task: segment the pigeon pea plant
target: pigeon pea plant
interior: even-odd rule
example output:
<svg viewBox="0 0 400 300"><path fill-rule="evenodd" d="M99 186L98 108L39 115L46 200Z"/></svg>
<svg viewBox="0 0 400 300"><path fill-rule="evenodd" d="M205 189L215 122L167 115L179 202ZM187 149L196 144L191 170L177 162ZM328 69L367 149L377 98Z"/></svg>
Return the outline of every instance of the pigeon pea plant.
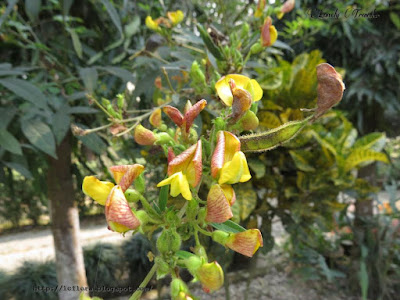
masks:
<svg viewBox="0 0 400 300"><path fill-rule="evenodd" d="M199 234L211 237L214 241L250 258L264 244L259 229L246 229L229 220L233 217L231 207L236 199L233 185L243 182L249 181L251 177L244 152L265 151L273 148L292 139L309 122L313 121L341 99L344 87L340 76L332 66L325 63L317 66L318 88L318 105L315 114L300 121L288 122L277 128L266 132L238 137L227 129L232 124L245 117L250 110L252 102L262 99L262 91L256 80L237 74L232 74L222 77L215 86L218 96L225 105L220 117L216 118L209 134L199 138L193 128L193 123L195 119L207 105L207 101L203 99L193 105L188 101L182 114L177 108L167 105L162 108L155 108L150 117L150 123L159 128L165 127L162 121L162 112L172 120L176 127L164 132L158 129L150 130L138 125L134 132L134 138L141 145L160 145L164 151L167 165L167 177L156 185L161 188L158 203L150 203L137 189L129 188L145 169L141 164L113 166L110 170L114 177L115 183L102 181L93 176L86 176L83 182L83 192L105 207L105 216L110 230L124 234L129 231L138 232L151 236L159 228L163 228L156 243L159 254L154 258L155 264L140 287L145 287L156 272L158 280L170 274L173 279L171 285L171 298L176 299L189 299L194 298L179 275L180 268L186 268L202 285L205 292L213 292L222 286L224 279L222 267L215 261L209 263L205 249L200 242ZM201 199L198 194L202 180L212 183L206 199ZM191 252L180 250L182 242L194 236L196 245ZM186 201L179 210L174 203L167 205L168 193L178 204L182 197ZM130 299L139 299L142 290L137 290ZM141 203L141 209L138 209L137 201ZM145 182L140 182L136 187Z"/></svg>
<svg viewBox="0 0 400 300"><path fill-rule="evenodd" d="M226 62L219 46L215 45L206 31L199 24L197 27L207 48L219 61L219 70L225 70L224 75L209 85L202 72L193 64L189 75L192 80L192 86L203 86L208 95L204 98L215 99L221 104L222 108L217 117L212 120L212 128L200 137L194 127L194 121L209 103L203 98L194 104L188 100L182 112L167 101L139 118L134 126L125 131L133 130L134 139L139 145L157 146L163 150L167 167L166 177L157 184L159 191L158 201L150 201L146 199L143 192L147 186L142 175L145 168L139 164L113 166L109 168L114 178L114 183L100 180L94 176L85 177L82 188L83 192L105 207L105 214L108 227L112 231L124 234L130 231L142 233L150 239L153 235L157 236L156 248L158 252L148 256L154 261L154 265L130 300L139 299L144 289L155 273L158 279L171 275L171 299L197 299L190 292L187 285L180 277L180 269L186 269L191 273L195 280L200 281L205 292L213 292L222 287L224 280L224 273L218 261L209 261L208 256L199 236L203 235L224 246L251 258L263 244L261 232L256 228L246 229L231 220L234 216L231 208L236 199L234 185L251 180L245 152L258 152L270 150L290 140L298 134L306 124L314 122L328 110L341 100L344 88L341 77L332 66L326 63L317 66L318 94L317 108L310 112L316 112L305 119L286 123L269 131L240 136L240 132L256 130L258 123L256 103L263 97L263 91L257 81L241 74L226 72L232 68L238 72L241 68ZM181 12L168 13L169 20L162 18L154 20L147 17L145 25L165 36L181 19ZM275 29L271 24L271 20L268 16L261 31L261 42L256 42L249 53L257 53L259 46L265 47L275 42L277 34ZM195 246L188 251L181 250L182 242L194 238ZM140 124L147 116L154 129L150 130ZM163 113L176 125L169 128L163 119ZM200 197L199 189L207 189L207 197Z"/></svg>

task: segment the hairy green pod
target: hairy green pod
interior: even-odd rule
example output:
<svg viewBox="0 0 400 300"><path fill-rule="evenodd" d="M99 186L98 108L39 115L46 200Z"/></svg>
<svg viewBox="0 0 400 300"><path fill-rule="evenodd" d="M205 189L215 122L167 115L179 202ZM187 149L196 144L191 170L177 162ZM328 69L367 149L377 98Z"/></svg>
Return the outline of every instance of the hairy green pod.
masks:
<svg viewBox="0 0 400 300"><path fill-rule="evenodd" d="M220 48L216 45L212 39L209 34L201 24L197 24L197 28L199 31L201 37L207 48L212 54L215 58L219 60L223 60L224 58Z"/></svg>
<svg viewBox="0 0 400 300"><path fill-rule="evenodd" d="M239 137L241 144L241 150L244 152L260 152L267 151L279 146L295 137L302 129L308 122L312 116L300 121L294 121L286 123L280 126L269 131L255 134L247 135Z"/></svg>

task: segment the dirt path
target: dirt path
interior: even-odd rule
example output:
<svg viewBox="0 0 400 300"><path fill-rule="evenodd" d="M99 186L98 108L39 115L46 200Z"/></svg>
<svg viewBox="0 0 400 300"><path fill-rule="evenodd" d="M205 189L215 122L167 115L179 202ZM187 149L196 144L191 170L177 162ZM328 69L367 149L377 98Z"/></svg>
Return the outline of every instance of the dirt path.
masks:
<svg viewBox="0 0 400 300"><path fill-rule="evenodd" d="M19 267L23 261L28 260L45 261L54 258L54 251L52 234L50 229L35 229L26 232L12 233L0 236L0 270L8 271L9 272ZM101 218L81 224L80 240L83 246L94 244L98 242L119 243L125 239L120 235L112 232L107 229L105 220Z"/></svg>

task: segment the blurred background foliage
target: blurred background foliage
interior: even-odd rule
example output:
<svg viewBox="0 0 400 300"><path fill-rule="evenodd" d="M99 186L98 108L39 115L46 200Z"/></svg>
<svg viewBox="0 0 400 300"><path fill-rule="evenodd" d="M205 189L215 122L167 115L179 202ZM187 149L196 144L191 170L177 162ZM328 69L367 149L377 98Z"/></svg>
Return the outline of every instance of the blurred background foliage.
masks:
<svg viewBox="0 0 400 300"><path fill-rule="evenodd" d="M119 138L118 134L135 124L137 114L169 101L181 109L187 100L208 99L208 106L197 125L198 134L208 132L211 116L217 116L220 104L216 102L214 84L223 74L242 72L258 80L264 91L264 97L256 109L261 131L275 128L288 121L303 119L309 114L301 108L313 108L316 103L316 65L325 61L333 65L344 77L346 88L342 102L319 121L306 127L295 139L277 150L247 156L254 181L236 189L237 201L233 208L237 221L249 227L261 225L265 254L275 246L272 225L278 217L290 235L285 247L293 261L293 267L308 279L351 278L349 286L366 299L393 299L399 287L400 246L398 197L396 193L400 178L399 112L400 108L400 5L394 1L296 1L295 9L281 20L273 19L279 33L277 42L256 55L248 55L251 47L258 39L263 19L253 17L257 1L204 1L95 1L9 0L0 4L0 102L0 187L0 212L4 226L47 223L48 207L46 173L57 146L67 137L76 134L70 141L73 153L71 165L77 205L81 216L98 213L102 209L83 196L80 189L83 176L96 173L103 179L112 179L106 168L113 164L138 162L146 165L147 195L149 199L156 199L155 184L164 175L162 151L156 147L138 147L131 138ZM150 245L129 242L118 250L105 246L101 272L104 282L117 282L125 265L113 260L113 251L125 253L130 268L139 263L144 274L150 267L146 256ZM146 15L155 18L180 8L186 14L183 23L168 34L160 35L144 27ZM363 233L359 232L353 207L356 202L371 198L382 188L390 194L389 202L376 196L374 209L378 214L362 217ZM378 164L375 186L360 176L358 170L375 161L390 162L386 165ZM344 11L355 8L374 10L379 18L343 18ZM98 263L98 246L84 252L86 267ZM333 13L337 9L343 16L338 18L314 18L309 15L321 11ZM213 40L207 44L199 34L199 22ZM79 136L79 130L88 130L103 125L105 130ZM122 121L123 129L110 125L110 119ZM282 3L277 1L265 8L270 13ZM89 284L93 284L92 274L88 274ZM141 123L149 128L147 117ZM125 100L121 105L117 93ZM0 272L0 287L4 280Z"/></svg>

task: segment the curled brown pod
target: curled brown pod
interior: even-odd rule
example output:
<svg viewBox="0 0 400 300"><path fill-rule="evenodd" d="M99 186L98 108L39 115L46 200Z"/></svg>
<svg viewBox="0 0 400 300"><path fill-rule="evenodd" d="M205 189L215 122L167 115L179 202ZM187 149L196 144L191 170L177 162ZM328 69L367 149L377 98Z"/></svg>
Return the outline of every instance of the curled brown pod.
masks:
<svg viewBox="0 0 400 300"><path fill-rule="evenodd" d="M314 120L320 117L327 111L338 103L339 103L343 96L343 92L345 88L341 75L336 71L334 67L327 63L322 63L317 66L317 82L318 80L317 94L318 96L316 114L315 112Z"/></svg>

